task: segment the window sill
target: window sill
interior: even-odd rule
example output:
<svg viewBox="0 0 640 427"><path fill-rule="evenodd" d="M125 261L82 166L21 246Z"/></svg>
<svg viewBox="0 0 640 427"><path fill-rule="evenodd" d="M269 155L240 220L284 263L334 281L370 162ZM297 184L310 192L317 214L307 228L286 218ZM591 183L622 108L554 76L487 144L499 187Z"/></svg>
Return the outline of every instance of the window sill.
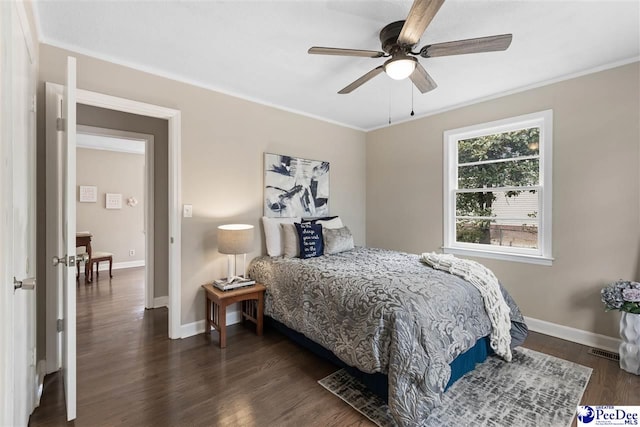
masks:
<svg viewBox="0 0 640 427"><path fill-rule="evenodd" d="M518 254L499 252L490 252L482 250L464 249L459 248L443 247L443 252L451 254L476 257L518 262L540 265L547 266L551 266L554 259L549 257L537 256Z"/></svg>

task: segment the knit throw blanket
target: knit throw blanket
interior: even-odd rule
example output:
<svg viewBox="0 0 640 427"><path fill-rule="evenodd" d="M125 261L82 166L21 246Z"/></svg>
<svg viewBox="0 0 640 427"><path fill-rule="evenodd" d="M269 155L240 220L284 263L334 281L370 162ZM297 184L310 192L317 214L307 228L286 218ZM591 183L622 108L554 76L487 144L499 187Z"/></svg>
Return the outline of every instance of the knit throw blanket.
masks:
<svg viewBox="0 0 640 427"><path fill-rule="evenodd" d="M463 278L477 288L481 295L492 326L492 331L490 335L490 344L492 349L505 360L509 362L512 358L510 346L511 340L510 330L511 326L510 315L510 310L502 295L498 280L491 270L474 261L457 258L450 254L422 253L420 260L433 268L445 271Z"/></svg>

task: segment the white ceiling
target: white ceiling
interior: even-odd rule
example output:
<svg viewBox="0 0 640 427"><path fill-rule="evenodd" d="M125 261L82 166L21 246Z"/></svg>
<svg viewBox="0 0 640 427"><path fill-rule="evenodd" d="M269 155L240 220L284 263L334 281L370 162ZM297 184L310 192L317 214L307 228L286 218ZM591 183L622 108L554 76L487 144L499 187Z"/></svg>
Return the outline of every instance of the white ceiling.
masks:
<svg viewBox="0 0 640 427"><path fill-rule="evenodd" d="M347 96L336 92L371 69L383 63L384 59L307 55L310 46L323 46L380 50L378 31L388 23L406 18L412 0L358 1L123 1L92 0L56 1L34 0L41 41L175 79L356 128L368 130L387 125L388 121L397 122L410 119L412 88L409 80L393 81L383 73ZM543 1L447 0L425 32L419 45L506 33L513 33L513 41L508 51L425 59L419 59L438 84L437 90L424 94L414 91L414 111L418 117L553 80L637 60L640 55L640 4L639 0L563 1Z"/></svg>

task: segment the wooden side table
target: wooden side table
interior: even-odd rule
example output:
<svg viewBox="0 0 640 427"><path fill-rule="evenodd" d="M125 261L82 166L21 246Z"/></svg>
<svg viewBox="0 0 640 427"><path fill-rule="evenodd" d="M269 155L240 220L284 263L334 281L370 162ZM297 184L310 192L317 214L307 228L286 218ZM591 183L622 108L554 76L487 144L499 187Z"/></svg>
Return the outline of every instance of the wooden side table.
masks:
<svg viewBox="0 0 640 427"><path fill-rule="evenodd" d="M242 314L243 318L256 324L256 335L261 336L263 332L264 293L267 288L263 285L258 283L254 285L227 291L223 291L210 284L202 285L205 291L206 297L206 328L205 333L210 333L212 325L218 331L220 337L219 342L220 348L226 348L226 307L232 303L242 302Z"/></svg>

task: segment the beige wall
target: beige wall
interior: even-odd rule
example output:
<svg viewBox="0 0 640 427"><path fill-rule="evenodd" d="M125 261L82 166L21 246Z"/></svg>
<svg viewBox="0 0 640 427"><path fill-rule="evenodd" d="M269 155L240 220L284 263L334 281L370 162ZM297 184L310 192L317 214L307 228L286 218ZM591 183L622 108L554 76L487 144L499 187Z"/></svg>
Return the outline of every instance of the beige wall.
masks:
<svg viewBox="0 0 640 427"><path fill-rule="evenodd" d="M153 159L154 181L154 249L153 253L154 261L154 298L168 296L168 250L169 234L168 211L168 124L166 120L79 104L77 108L77 120L78 124L103 128L153 135L154 139Z"/></svg>
<svg viewBox="0 0 640 427"><path fill-rule="evenodd" d="M93 234L92 243L93 250L113 253L113 263L145 261L144 206L144 169L145 158L144 154L139 154L83 148L77 148L77 186L96 186L98 191L97 202L79 202L79 192L76 197L76 230L81 231L89 231ZM122 195L122 209L105 209L105 193L118 193ZM127 206L126 199L133 196L139 201L135 207ZM135 252L134 257L128 254L132 248Z"/></svg>
<svg viewBox="0 0 640 427"><path fill-rule="evenodd" d="M639 280L640 132L640 79L638 63L569 80L406 123L380 129L367 134L367 245L417 253L438 250L443 243L443 134L446 130L553 108L554 117L553 164L553 253L555 260L552 267L485 259L477 259L492 269L518 302L525 316L614 337L618 336L618 314L603 312L599 294L601 286L620 278Z"/></svg>
<svg viewBox="0 0 640 427"><path fill-rule="evenodd" d="M216 226L232 222L250 223L257 227L255 250L249 256L259 255L265 249L258 221L262 215L263 173L263 152L286 154L331 162L331 212L342 216L346 225L352 229L357 244L365 245L365 136L363 132L335 125L156 76L78 54L73 54L78 60L78 87L89 90L177 109L182 111L182 202L193 205L194 217L182 219L182 324L204 319L204 296L200 285L226 274L226 256L217 253ZM67 51L46 45L40 45L40 71L39 98L42 105L45 80L62 84ZM39 114L39 141L44 141L43 114Z"/></svg>
<svg viewBox="0 0 640 427"><path fill-rule="evenodd" d="M367 134L76 54L78 61L78 87L182 110L182 201L194 206L194 218L182 219L182 324L204 319L204 304L200 284L225 275L226 261L216 248L216 226L234 221L256 225L258 241L251 257L264 252L259 222L262 211L263 152L272 152L331 161L331 208L353 231L357 243L414 252L437 250L442 244L442 134L445 130L551 108L554 112L554 266L548 267L483 259L484 263L494 270L520 304L526 316L611 336L617 336L617 314L603 313L598 294L603 284L621 277L637 279L638 264L640 191L638 172L640 165L639 94L639 72L637 63L462 108L457 110L374 131ZM66 51L46 45L40 45L40 98L42 104L43 81L62 82ZM39 141L44 141L42 105L39 110ZM44 168L39 155L39 173Z"/></svg>

